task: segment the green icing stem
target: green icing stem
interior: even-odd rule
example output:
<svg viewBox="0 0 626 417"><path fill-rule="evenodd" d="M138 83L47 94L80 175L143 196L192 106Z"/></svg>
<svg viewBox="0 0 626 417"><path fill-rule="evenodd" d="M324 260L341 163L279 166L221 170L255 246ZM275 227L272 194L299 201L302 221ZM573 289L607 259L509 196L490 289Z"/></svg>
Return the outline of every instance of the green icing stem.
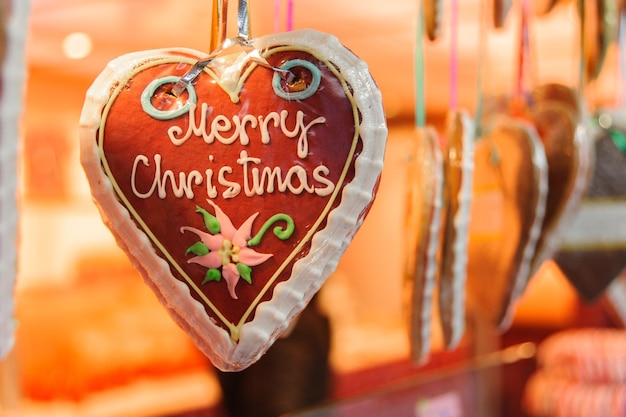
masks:
<svg viewBox="0 0 626 417"><path fill-rule="evenodd" d="M287 224L286 228L284 228L277 226L273 229L273 233L281 240L285 240L289 238L293 233L295 229L295 224L292 218L288 215L280 213L273 216L266 221L263 225L258 233L252 238L248 242L248 246L254 246L259 244L263 236L271 226L275 223L279 221L285 221Z"/></svg>

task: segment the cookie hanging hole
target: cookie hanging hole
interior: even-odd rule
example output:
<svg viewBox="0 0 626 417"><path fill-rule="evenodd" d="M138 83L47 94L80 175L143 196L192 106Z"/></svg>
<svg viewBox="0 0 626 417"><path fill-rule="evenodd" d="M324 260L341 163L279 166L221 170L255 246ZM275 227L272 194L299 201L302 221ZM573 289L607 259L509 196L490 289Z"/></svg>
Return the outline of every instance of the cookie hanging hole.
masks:
<svg viewBox="0 0 626 417"><path fill-rule="evenodd" d="M173 92L174 84L172 83L160 85L153 94L150 100L153 107L158 110L163 111L173 111L182 108L188 102L189 98L188 91L184 90L178 95Z"/></svg>
<svg viewBox="0 0 626 417"><path fill-rule="evenodd" d="M281 77L283 80L283 89L287 92L299 92L303 91L311 84L312 80L312 73L303 67L294 67L290 69L281 72Z"/></svg>
<svg viewBox="0 0 626 417"><path fill-rule="evenodd" d="M188 85L177 94L175 90L176 86L180 79L174 76L170 76L153 80L144 90L141 96L141 102L143 110L152 117L159 120L168 120L180 116L189 111L191 104L197 102L197 97L193 86Z"/></svg>
<svg viewBox="0 0 626 417"><path fill-rule="evenodd" d="M300 100L305 99L311 96L318 90L321 80L321 72L317 66L306 60L297 59L284 62L279 68L275 68L273 83L274 90L277 95L288 100Z"/></svg>
<svg viewBox="0 0 626 417"><path fill-rule="evenodd" d="M291 80L291 81L287 82L288 87L293 91L302 91L306 89L307 88L307 84L305 80L301 78L295 77Z"/></svg>

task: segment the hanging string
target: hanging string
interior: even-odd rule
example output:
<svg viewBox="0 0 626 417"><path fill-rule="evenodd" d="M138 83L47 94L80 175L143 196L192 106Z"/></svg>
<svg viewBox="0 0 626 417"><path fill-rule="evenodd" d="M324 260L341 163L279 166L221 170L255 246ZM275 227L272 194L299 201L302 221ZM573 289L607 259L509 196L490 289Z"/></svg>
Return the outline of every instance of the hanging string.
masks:
<svg viewBox="0 0 626 417"><path fill-rule="evenodd" d="M488 17L486 8L484 6L484 1L479 1L478 11L479 17L478 61L477 68L476 93L477 100L475 112L475 137L479 139L482 135L482 131L484 107L483 79L487 66L485 65L488 59L487 52L488 33L487 32L489 18Z"/></svg>
<svg viewBox="0 0 626 417"><path fill-rule="evenodd" d="M518 58L517 78L517 82L515 94L515 98L522 99L530 84L529 78L530 53L529 26L529 0L521 0L520 27L520 46Z"/></svg>
<svg viewBox="0 0 626 417"><path fill-rule="evenodd" d="M623 48L626 48L626 14L624 11L620 11L620 16L618 24L618 37L617 41L618 57L618 87L617 108L623 108L626 104L626 53Z"/></svg>
<svg viewBox="0 0 626 417"><path fill-rule="evenodd" d="M239 0L238 13L238 37L244 40L248 40L251 31L249 7L247 0Z"/></svg>
<svg viewBox="0 0 626 417"><path fill-rule="evenodd" d="M274 0L274 33L278 33L280 29L280 0Z"/></svg>
<svg viewBox="0 0 626 417"><path fill-rule="evenodd" d="M450 92L449 105L452 111L458 107L458 0L451 0L450 7L451 40L450 53Z"/></svg>
<svg viewBox="0 0 626 417"><path fill-rule="evenodd" d="M221 39L222 35L225 38L227 18L227 0L217 0L214 4L212 22L213 24L211 44L218 44L217 48L212 46L212 50L206 58L197 61L173 86L171 92L175 97L179 97L182 92L200 75L205 68L209 65L222 53L235 45L242 47L248 58L252 61L261 66L272 70L279 74L286 82L290 83L294 80L294 75L291 71L275 67L269 64L265 58L261 57L257 50L256 54L254 47L248 39L251 33L250 24L250 13L248 0L239 0L238 5L237 19L238 27L238 35L235 39Z"/></svg>
<svg viewBox="0 0 626 417"><path fill-rule="evenodd" d="M416 35L414 71L415 85L415 123L417 127L425 127L425 92L424 73L425 69L424 60L424 12L421 0L419 0Z"/></svg>
<svg viewBox="0 0 626 417"><path fill-rule="evenodd" d="M586 57L587 47L585 39L586 19L586 11L585 0L578 0L579 18L579 30L580 34L579 43L580 54L579 63L579 72L578 89L581 95L583 95L585 91L586 83L587 79L586 70Z"/></svg>
<svg viewBox="0 0 626 417"><path fill-rule="evenodd" d="M228 0L213 0L212 21L212 27L210 45L210 53L212 53L221 47L222 43L225 41L227 34L227 18Z"/></svg>
<svg viewBox="0 0 626 417"><path fill-rule="evenodd" d="M617 112L609 115L608 125L602 122L602 114L598 119L598 123L610 136L616 148L624 155L626 155L626 136L621 125L623 118L619 116L623 113L624 107L626 104L626 56L624 49L626 46L626 15L620 9L620 15L618 23L617 49L617 57L618 63L616 84L617 84L616 102L615 105Z"/></svg>
<svg viewBox="0 0 626 417"><path fill-rule="evenodd" d="M294 4L294 0L287 0L287 9L286 26L286 30L288 31L292 31L293 29L293 24Z"/></svg>
<svg viewBox="0 0 626 417"><path fill-rule="evenodd" d="M285 21L285 27L286 31L293 31L294 0L287 0L286 16ZM281 0L274 0L274 32L277 33L280 31L280 6Z"/></svg>

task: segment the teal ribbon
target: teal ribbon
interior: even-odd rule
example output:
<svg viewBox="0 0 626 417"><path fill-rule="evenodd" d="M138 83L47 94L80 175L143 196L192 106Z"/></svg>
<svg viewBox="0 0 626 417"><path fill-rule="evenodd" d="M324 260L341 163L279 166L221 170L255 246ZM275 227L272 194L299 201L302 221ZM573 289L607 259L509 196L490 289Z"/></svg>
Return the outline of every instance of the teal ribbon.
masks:
<svg viewBox="0 0 626 417"><path fill-rule="evenodd" d="M425 126L425 91L424 74L425 70L423 41L424 33L424 13L421 0L419 0L419 11L417 21L417 27L415 51L415 69L415 123L417 127L421 127Z"/></svg>

